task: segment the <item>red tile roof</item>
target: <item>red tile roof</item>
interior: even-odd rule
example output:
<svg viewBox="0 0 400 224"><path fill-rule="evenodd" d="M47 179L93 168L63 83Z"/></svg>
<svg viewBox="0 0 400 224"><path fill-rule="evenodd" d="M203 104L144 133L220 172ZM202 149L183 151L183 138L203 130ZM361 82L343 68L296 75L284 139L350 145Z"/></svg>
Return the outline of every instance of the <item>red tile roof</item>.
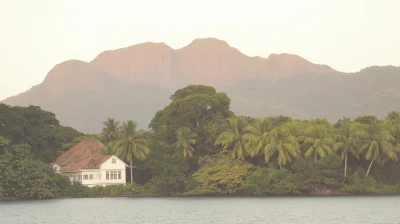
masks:
<svg viewBox="0 0 400 224"><path fill-rule="evenodd" d="M96 139L85 139L73 147L69 150L58 157L55 162L52 163L53 165L56 164L60 166L60 171L72 171L82 169L96 169L100 168L101 164L102 164L112 156L105 156L100 153L104 150L108 148Z"/></svg>

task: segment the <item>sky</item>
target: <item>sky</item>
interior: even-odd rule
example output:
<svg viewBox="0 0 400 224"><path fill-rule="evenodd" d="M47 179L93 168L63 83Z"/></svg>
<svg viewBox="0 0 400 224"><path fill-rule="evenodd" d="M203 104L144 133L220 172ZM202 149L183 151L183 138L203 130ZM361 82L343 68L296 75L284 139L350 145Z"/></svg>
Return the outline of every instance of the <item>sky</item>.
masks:
<svg viewBox="0 0 400 224"><path fill-rule="evenodd" d="M315 0L199 0L117 0L109 1L91 0L0 0L0 100L25 91L42 82L48 72L57 64L70 59L90 61L103 51L125 47L144 42L163 42L176 49L187 45L196 38L214 37L225 41L246 55L267 57L272 53L292 53L318 64L326 64L337 70L345 72L355 72L365 67L375 65L400 65L400 0L337 0L333 1Z"/></svg>

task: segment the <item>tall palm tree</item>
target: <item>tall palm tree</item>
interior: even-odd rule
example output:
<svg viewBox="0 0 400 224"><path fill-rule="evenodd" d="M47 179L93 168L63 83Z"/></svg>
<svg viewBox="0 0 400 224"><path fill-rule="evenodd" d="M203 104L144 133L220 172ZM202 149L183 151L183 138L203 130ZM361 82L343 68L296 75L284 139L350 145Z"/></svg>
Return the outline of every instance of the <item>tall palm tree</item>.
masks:
<svg viewBox="0 0 400 224"><path fill-rule="evenodd" d="M114 118L108 118L107 120L103 122L104 128L103 126L102 133L107 143L114 141L118 139L119 130L120 126L120 122L115 120Z"/></svg>
<svg viewBox="0 0 400 224"><path fill-rule="evenodd" d="M193 146L196 142L196 137L197 137L196 133L193 133L190 129L186 127L182 127L176 131L176 138L177 140L175 144L174 144L177 150L182 150L183 152L184 158L188 157L192 157L195 150L193 147Z"/></svg>
<svg viewBox="0 0 400 224"><path fill-rule="evenodd" d="M386 118L387 124L388 122L389 130L391 131L392 135L395 139L397 144L400 144L400 111L393 111L389 113Z"/></svg>
<svg viewBox="0 0 400 224"><path fill-rule="evenodd" d="M382 163L385 158L395 161L398 161L398 157L396 151L391 142L393 141L393 137L390 133L385 127L383 123L378 121L373 121L371 124L367 125L365 132L363 132L362 141L362 145L359 152L361 154L363 154L366 160L370 161L370 163L366 175L367 178L374 161L377 163Z"/></svg>
<svg viewBox="0 0 400 224"><path fill-rule="evenodd" d="M288 130L283 128L275 128L271 133L271 138L270 142L266 145L264 153L265 159L268 162L272 156L276 153L278 153L278 164L281 168L285 165L292 162L292 159L298 158L301 154L298 142L296 138L290 134Z"/></svg>
<svg viewBox="0 0 400 224"><path fill-rule="evenodd" d="M118 140L116 145L117 149L117 155L124 158L127 162L128 160L130 164L131 183L133 183L133 168L132 163L134 157L140 160L144 160L150 152L150 149L147 147L148 143L148 139L144 138L140 131L137 131L137 122L130 120L123 123L121 129L120 139Z"/></svg>
<svg viewBox="0 0 400 224"><path fill-rule="evenodd" d="M358 158L357 152L358 140L358 135L360 128L360 126L356 123L352 122L349 120L344 120L338 124L338 128L336 133L334 137L335 141L333 148L336 151L340 151L341 157L343 161L344 159L344 177L346 180L347 174L348 153L351 153Z"/></svg>
<svg viewBox="0 0 400 224"><path fill-rule="evenodd" d="M332 146L334 141L333 140L328 126L324 124L311 124L304 132L304 136L302 137L307 148L305 153L305 157L312 157L316 162L318 158L322 158L325 156L333 153Z"/></svg>
<svg viewBox="0 0 400 224"><path fill-rule="evenodd" d="M224 150L232 150L232 157L244 160L248 152L249 140L247 135L246 137L247 129L246 131L247 122L244 118L240 117L230 117L228 119L227 130L221 133L216 140L215 145L221 145Z"/></svg>
<svg viewBox="0 0 400 224"><path fill-rule="evenodd" d="M273 125L271 119L267 117L262 119L258 119L252 124L247 126L246 129L247 132L246 137L248 137L250 145L249 152L250 156L253 157L259 155L263 153L263 150L268 143L270 138L269 139L269 134L272 129L273 129Z"/></svg>

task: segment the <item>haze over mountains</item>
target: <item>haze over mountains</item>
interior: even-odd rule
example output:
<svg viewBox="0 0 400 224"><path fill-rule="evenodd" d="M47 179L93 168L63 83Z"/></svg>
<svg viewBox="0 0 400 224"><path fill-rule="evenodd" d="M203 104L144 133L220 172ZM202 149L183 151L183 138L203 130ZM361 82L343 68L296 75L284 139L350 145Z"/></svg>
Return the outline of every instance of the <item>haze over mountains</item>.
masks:
<svg viewBox="0 0 400 224"><path fill-rule="evenodd" d="M177 89L190 84L201 84L214 86L217 90L226 92L231 99L232 110L237 114L258 117L284 115L302 119L314 117L325 117L332 120L345 116L354 116L370 114L382 117L392 110L400 110L400 67L370 67L354 74L346 74L336 71L328 66L314 64L299 56L288 54L273 54L266 58L246 56L223 41L211 38L197 39L185 47L175 50L162 43L144 43L120 49L105 51L89 63L77 60L62 62L51 69L42 83L21 94L8 98L2 102L7 104L24 106L31 105L39 105L44 109L54 112L62 123L84 132L101 132L102 122L108 117L114 117L119 120L135 119L145 129L155 113L169 103L169 96Z"/></svg>

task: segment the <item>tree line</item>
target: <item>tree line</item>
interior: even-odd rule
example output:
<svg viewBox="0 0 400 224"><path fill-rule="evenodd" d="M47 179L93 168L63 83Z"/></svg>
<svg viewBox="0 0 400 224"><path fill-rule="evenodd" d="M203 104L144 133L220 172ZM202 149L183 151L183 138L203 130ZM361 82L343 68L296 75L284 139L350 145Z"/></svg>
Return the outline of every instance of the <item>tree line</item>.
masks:
<svg viewBox="0 0 400 224"><path fill-rule="evenodd" d="M224 93L218 93L213 87L198 85L191 85L176 91L170 98L172 103L157 112L146 130L140 130L134 120L121 122L111 118L104 120L102 133L85 135L67 127L62 127L51 113L41 111L39 107L17 108L3 106L4 111L18 110L23 118L10 120L0 118L0 122L7 122L7 129L0 127L0 171L26 169L10 164L8 157L22 153L16 149L21 147L32 156L32 161L48 163L83 139L95 137L109 147L105 154L114 154L129 164L128 178L131 183L126 186L88 189L76 183L72 185L57 174L50 174L52 181L42 189L55 188L55 193L42 194L51 197L63 195L74 196L146 194L225 195L295 195L318 194L391 194L400 192L400 167L397 162L400 150L400 112L392 111L382 120L370 115L360 116L354 119L344 117L333 123L321 118L306 120L298 120L284 116L256 118L235 115L229 108L231 99ZM3 175L0 184L0 195L11 196L20 195L7 190L18 183L3 180L8 175ZM32 123L27 130L24 123ZM7 118L15 115L8 113ZM55 128L60 131L49 131Z"/></svg>
<svg viewBox="0 0 400 224"><path fill-rule="evenodd" d="M176 187L169 191L176 192L188 192L186 187L193 184L204 166L201 162L210 157L222 158L221 155L229 152L230 159L243 161L242 166L249 164L254 167L241 179L242 184L253 171L259 168L269 167L269 170L292 171L293 167L306 160L316 164L323 159L337 162L331 166L336 167L338 161L342 162L342 167L334 172L341 170L342 174L336 176L337 185L335 189L324 183L310 183L309 185L318 186L329 190L344 191L349 183L348 173L359 175L360 169L364 169L364 182L371 180L376 181L370 175L372 169L377 168L376 177L387 183L396 184L399 180L388 167L397 165L400 148L400 111L391 111L383 121L374 116L365 115L352 119L345 117L332 124L325 119L297 120L285 116L258 118L235 116L229 109L230 100L225 93L218 93L211 87L196 85L191 85L176 92L171 97L172 102L163 109L158 112L149 125L150 131L146 132L142 131L138 140L145 145L149 153L151 148L154 152L145 154L132 147L131 157L137 155L137 164L153 169L144 159L148 156L152 159L158 152L177 154L187 166L182 172L181 176L184 180L181 187ZM107 136L107 141L112 143L119 132L118 122L110 118L104 122L103 136ZM163 144L164 150L153 145L156 145ZM132 135L124 139L136 139ZM168 172L163 175L171 176ZM224 156L223 162L228 160ZM126 161L132 162L133 158ZM385 175L390 177L384 179ZM156 179L159 178L156 172Z"/></svg>

